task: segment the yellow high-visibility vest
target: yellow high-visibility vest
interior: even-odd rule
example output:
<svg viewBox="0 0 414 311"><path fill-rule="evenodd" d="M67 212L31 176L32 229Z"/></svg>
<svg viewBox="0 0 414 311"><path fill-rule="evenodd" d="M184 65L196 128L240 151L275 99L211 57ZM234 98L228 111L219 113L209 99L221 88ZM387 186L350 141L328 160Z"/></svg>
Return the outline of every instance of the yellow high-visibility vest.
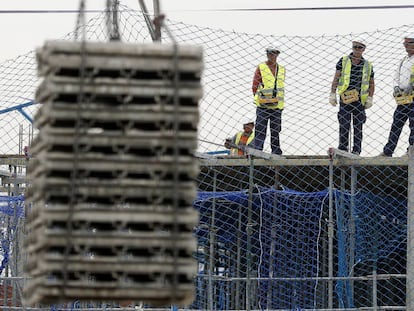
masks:
<svg viewBox="0 0 414 311"><path fill-rule="evenodd" d="M341 76L339 80L338 87L338 94L340 95L344 93L348 89L350 81L352 63L350 57L347 55L342 57L342 67ZM369 84L371 77L372 70L373 66L369 61L365 60L364 61L362 76L360 95L360 98L362 105L365 105L368 96Z"/></svg>
<svg viewBox="0 0 414 311"><path fill-rule="evenodd" d="M235 145L239 145L242 135L243 137L243 132L238 132L236 135L234 143ZM254 131L253 131L248 138L246 144L246 146L250 144L253 141L254 137ZM230 153L232 155L238 155L239 153L239 149L235 148L231 148ZM241 153L244 154L244 153L245 152Z"/></svg>
<svg viewBox="0 0 414 311"><path fill-rule="evenodd" d="M263 84L259 86L254 97L255 104L260 107L261 105L259 102L259 92L264 89L274 89L275 85L275 77L266 63L259 64L259 69L261 73L262 81ZM285 70L284 66L278 64L277 76L276 81L276 95L278 102L274 105L266 105L266 108L273 109L284 109L284 90L285 74Z"/></svg>

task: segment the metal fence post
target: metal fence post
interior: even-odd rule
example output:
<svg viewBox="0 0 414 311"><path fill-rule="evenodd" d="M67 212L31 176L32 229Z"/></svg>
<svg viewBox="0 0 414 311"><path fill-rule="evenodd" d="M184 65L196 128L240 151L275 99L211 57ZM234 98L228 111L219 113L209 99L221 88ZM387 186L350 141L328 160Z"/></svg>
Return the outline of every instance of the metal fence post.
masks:
<svg viewBox="0 0 414 311"><path fill-rule="evenodd" d="M414 310L414 247L413 243L414 231L414 169L414 149L413 145L409 146L408 171L408 185L407 218L407 256L406 279L406 310Z"/></svg>
<svg viewBox="0 0 414 311"><path fill-rule="evenodd" d="M333 229L334 231L333 224L333 190L334 186L333 177L333 171L334 167L333 163L334 157L332 153L330 153L329 172L329 200L328 209L329 207L328 214L328 274L329 278L328 283L328 309L333 309L333 279L332 281L333 273L333 257L332 259L333 253Z"/></svg>
<svg viewBox="0 0 414 311"><path fill-rule="evenodd" d="M349 242L349 259L348 264L350 271L349 277L352 277L354 274L353 269L355 262L355 247L356 231L354 214L355 208L355 197L357 190L357 186L358 176L356 168L353 166L351 166L351 198L349 216L350 223L349 226L350 235ZM354 298L354 282L351 278L350 284L352 295L352 297L348 297L348 305L352 305Z"/></svg>
<svg viewBox="0 0 414 311"><path fill-rule="evenodd" d="M247 251L247 267L246 272L247 270L246 291L246 311L249 311L251 308L251 303L250 299L251 291L251 274L250 276L251 270L251 264L252 260L251 249L251 236L253 228L252 219L252 205L253 195L254 179L253 181L254 176L253 171L254 173L254 163L253 156L249 155L250 166L249 167L249 187L248 206L247 232L247 243L246 247Z"/></svg>
<svg viewBox="0 0 414 311"><path fill-rule="evenodd" d="M209 271L208 294L208 302L209 310L212 311L214 310L214 298L213 294L214 290L213 278L213 274L215 266L215 245L216 241L215 232L216 231L215 224L215 219L216 199L214 196L213 198L211 216L210 232L209 237ZM213 186L213 190L214 194L217 190L216 187L217 175L217 171L218 170L214 169Z"/></svg>

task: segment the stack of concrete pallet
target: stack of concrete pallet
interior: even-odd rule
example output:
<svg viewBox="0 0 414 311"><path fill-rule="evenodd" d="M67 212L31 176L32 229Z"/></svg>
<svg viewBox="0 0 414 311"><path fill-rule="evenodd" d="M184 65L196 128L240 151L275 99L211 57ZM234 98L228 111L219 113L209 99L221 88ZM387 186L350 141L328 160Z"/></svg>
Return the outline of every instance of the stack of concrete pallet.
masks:
<svg viewBox="0 0 414 311"><path fill-rule="evenodd" d="M42 104L34 119L39 134L30 148L34 156L28 167L28 178L31 184L26 191L26 200L30 209L27 219L27 236L25 246L28 261L26 270L30 280L24 290L26 300L29 305L79 300L112 301L142 301L151 305L186 304L192 302L194 289L193 278L197 270L196 262L192 257L196 247L192 231L198 220L198 215L191 205L196 193L195 178L198 173L198 167L192 156L197 144L198 103L202 95L200 80L203 66L201 47L152 44L133 45L116 42L103 43L50 41L37 51L38 71L43 80L36 93L36 100Z"/></svg>

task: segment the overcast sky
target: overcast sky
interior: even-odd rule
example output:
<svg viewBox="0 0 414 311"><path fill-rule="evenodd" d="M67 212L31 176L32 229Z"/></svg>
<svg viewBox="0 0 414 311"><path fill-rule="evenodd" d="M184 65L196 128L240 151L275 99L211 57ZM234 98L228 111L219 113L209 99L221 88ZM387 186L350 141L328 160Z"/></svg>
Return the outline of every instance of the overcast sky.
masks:
<svg viewBox="0 0 414 311"><path fill-rule="evenodd" d="M413 5L413 0L349 0L345 1L331 0L291 0L287 1L255 0L170 0L160 1L161 9L169 19L186 23L241 32L280 35L311 35L355 33L389 28L413 23L413 17L414 9L338 10L315 10L320 7L387 5ZM2 44L0 55L0 62L9 59L22 55L42 45L45 39L58 39L73 31L76 23L76 13L6 13L7 10L71 10L78 9L80 1L76 0L15 0L2 2L0 6L1 14L0 21ZM278 11L218 11L232 9L247 9L275 8L315 8L312 10ZM90 10L101 10L105 9L106 0L86 0L86 7ZM133 9L140 10L139 0L120 0L122 4L126 5ZM147 7L152 11L153 0L146 0ZM94 13L88 13L87 18L93 17Z"/></svg>

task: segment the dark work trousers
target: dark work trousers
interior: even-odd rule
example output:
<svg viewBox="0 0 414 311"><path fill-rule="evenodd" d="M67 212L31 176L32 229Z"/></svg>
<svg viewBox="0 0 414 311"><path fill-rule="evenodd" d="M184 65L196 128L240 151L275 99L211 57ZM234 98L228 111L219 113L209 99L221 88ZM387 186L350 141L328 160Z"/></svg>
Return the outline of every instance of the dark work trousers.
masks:
<svg viewBox="0 0 414 311"><path fill-rule="evenodd" d="M406 105L398 105L394 112L393 117L393 121L390 132L389 136L388 141L383 150L386 155L391 156L394 152L404 125L408 118L409 122L410 133L409 138L409 145L414 145L414 103Z"/></svg>
<svg viewBox="0 0 414 311"><path fill-rule="evenodd" d="M361 102L357 102L346 104L340 102L340 108L338 113L339 129L339 144L338 149L345 151L348 151L349 139L350 125L352 120L353 128L353 144L352 153L360 154L361 150L363 134L362 129L363 125L366 121L366 115L365 110Z"/></svg>
<svg viewBox="0 0 414 311"><path fill-rule="evenodd" d="M282 109L272 109L257 107L256 112L255 135L253 144L254 148L259 150L263 150L264 140L265 142L268 120L270 123L271 145L272 154L276 154L281 155L282 153L280 146L279 134L281 130L281 123Z"/></svg>

